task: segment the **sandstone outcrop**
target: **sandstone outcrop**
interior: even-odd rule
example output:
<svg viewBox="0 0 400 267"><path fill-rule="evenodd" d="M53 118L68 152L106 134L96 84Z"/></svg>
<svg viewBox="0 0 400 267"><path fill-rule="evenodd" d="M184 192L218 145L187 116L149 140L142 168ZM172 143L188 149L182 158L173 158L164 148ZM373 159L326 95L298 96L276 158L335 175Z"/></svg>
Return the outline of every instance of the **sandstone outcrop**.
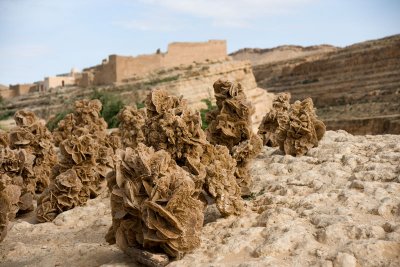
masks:
<svg viewBox="0 0 400 267"><path fill-rule="evenodd" d="M248 59L252 60L254 73L258 86L273 93L290 92L294 101L311 97L318 110L318 115L326 124L329 130L343 129L355 134L382 134L387 133L400 134L400 93L399 89L400 83L400 35L395 35L386 38L359 43L342 48L322 50L318 53L310 54L304 51L296 56L286 57L283 52L279 53L274 49L252 53L239 53L231 55L241 60Z"/></svg>

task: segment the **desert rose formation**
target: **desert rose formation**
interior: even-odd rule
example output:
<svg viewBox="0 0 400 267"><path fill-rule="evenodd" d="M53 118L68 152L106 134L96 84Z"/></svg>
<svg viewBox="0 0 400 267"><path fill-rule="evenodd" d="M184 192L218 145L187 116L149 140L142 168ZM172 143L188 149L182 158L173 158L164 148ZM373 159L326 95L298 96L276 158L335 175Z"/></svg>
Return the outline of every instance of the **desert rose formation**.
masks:
<svg viewBox="0 0 400 267"><path fill-rule="evenodd" d="M205 133L201 128L200 114L189 109L184 99L169 95L165 90L154 90L148 96L146 102L146 112L139 115L136 109L124 109L119 116L123 125L120 129L120 135L128 138L129 144L125 150L117 150L116 172L108 178L108 185L112 194L111 201L113 224L106 238L111 243L116 242L121 249L125 250L129 247L139 247L153 251L161 247L165 253L175 258L180 258L184 253L192 250L200 245L200 236L204 218L203 212L207 203L205 194L213 199L222 215L240 214L243 207L240 190L235 178L236 160L230 156L229 151L225 146L211 144L207 141ZM146 114L144 122L142 114ZM145 134L142 139L141 130ZM132 129L129 137L130 131L124 129Z"/></svg>
<svg viewBox="0 0 400 267"><path fill-rule="evenodd" d="M50 183L50 175L51 169L56 161L56 155L53 147L51 134L44 125L31 111L22 110L15 113L14 119L17 125L8 133L0 130L0 242L6 236L9 221L14 219L17 213L25 213L33 210L36 193L41 193Z"/></svg>
<svg viewBox="0 0 400 267"><path fill-rule="evenodd" d="M313 105L312 99L310 98L290 104L290 94L286 93L282 93L277 96L273 103L273 108L263 119L259 127L258 134L263 138L264 144L272 146L279 146L279 148L287 154L294 156L301 156L307 153L307 151L313 147L318 146L318 143L322 138L326 130L325 124L321 121L317 119Z"/></svg>
<svg viewBox="0 0 400 267"><path fill-rule="evenodd" d="M37 194L41 193L37 200L36 218L40 222L53 221L61 213L86 204L89 199L99 196L108 187L110 196L112 224L105 238L111 244L115 244L129 256L134 250L139 262L153 266L164 265L167 258L180 259L186 253L200 247L206 207L214 203L221 216L241 215L245 208L242 196L250 196L253 181L250 174L250 163L261 151L263 144L278 146L288 154L303 155L321 139L325 131L325 125L316 118L311 99L289 105L289 94L279 95L274 103L274 109L265 116L258 135L253 132L251 116L254 112L253 106L247 99L241 84L232 81L220 79L213 84L217 107L206 115L209 126L206 132L201 128L202 124L200 113L189 108L185 99L171 95L164 89L153 89L147 96L144 108L140 109L130 106L124 108L118 113L119 128L108 134L107 124L100 115L103 106L99 100L81 100L75 102L75 110L59 122L52 135L32 112L21 110L14 115L17 126L8 133L0 131L1 166L0 193L0 240L4 239L10 221L20 212L32 211ZM165 253L162 262L156 260L160 252ZM58 157L53 142L58 148Z"/></svg>
<svg viewBox="0 0 400 267"><path fill-rule="evenodd" d="M59 146L61 157L59 163L54 166L50 185L43 193L38 200L38 207L36 211L38 220L42 222L51 221L60 213L86 203L88 199L98 196L106 187L106 176L114 168L114 151L112 145L107 137L107 125L104 120L99 114L102 106L99 100L83 100L75 102L75 112L72 114L68 114L64 120L60 121L59 128L55 130L54 134Z"/></svg>
<svg viewBox="0 0 400 267"><path fill-rule="evenodd" d="M240 187L243 195L247 195L250 193L251 179L249 172L249 164L261 150L262 146L262 141L252 130L252 126L251 115L255 112L250 102L248 101L240 83L220 79L213 84L216 100L217 108L207 114L207 120L209 124L207 131L207 136L212 144L224 145L228 148L230 153L237 163L237 167L235 171L235 176Z"/></svg>

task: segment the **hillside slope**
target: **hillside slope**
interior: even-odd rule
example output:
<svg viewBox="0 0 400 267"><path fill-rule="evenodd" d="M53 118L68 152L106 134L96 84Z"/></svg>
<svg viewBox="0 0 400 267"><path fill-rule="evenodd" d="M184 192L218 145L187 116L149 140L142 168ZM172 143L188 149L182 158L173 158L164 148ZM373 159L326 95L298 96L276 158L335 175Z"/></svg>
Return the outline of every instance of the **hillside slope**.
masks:
<svg viewBox="0 0 400 267"><path fill-rule="evenodd" d="M274 93L286 91L290 92L294 100L312 97L317 108L318 115L326 122L328 129L344 129L354 134L367 134L400 133L400 35L396 35L385 38L356 44L344 48L314 49L315 53L311 54L304 48L294 57L289 58L272 56L282 49L278 48L267 50L263 53L259 53L259 58L267 58L269 54L273 61L265 62L257 62L253 58L258 54L254 53L246 57L246 52L232 54L233 58L242 60L246 58L253 61L253 69L258 86Z"/></svg>
<svg viewBox="0 0 400 267"><path fill-rule="evenodd" d="M258 88L253 74L251 66L248 62L238 61L233 61L228 59L213 62L199 63L166 69L151 73L139 79L126 80L122 83L116 84L112 86L101 86L90 88L70 87L58 88L52 89L46 92L37 92L28 94L11 99L9 103L0 108L0 116L3 114L12 114L17 110L25 108L32 110L43 119L47 119L61 111L65 110L71 107L75 100L85 98L90 98L94 90L110 92L119 95L128 104L134 105L143 101L150 90L154 88L163 88L172 94L179 96L182 95L187 99L191 107L197 109L205 108L207 106L200 100L205 99L214 99L213 83L220 78L227 78L241 83L249 100L254 104L255 110L253 117L254 128L257 128L263 117L269 110L272 105L273 95L260 88Z"/></svg>

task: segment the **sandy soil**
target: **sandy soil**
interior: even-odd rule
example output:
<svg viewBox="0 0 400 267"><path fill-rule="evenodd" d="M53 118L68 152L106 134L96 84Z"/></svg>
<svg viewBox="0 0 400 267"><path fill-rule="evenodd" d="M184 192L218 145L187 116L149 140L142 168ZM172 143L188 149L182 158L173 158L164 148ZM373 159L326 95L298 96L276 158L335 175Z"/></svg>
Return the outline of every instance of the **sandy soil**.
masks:
<svg viewBox="0 0 400 267"><path fill-rule="evenodd" d="M203 230L201 247L169 266L354 266L400 266L400 135L370 136L353 136L342 131L336 132L328 131L318 148L311 149L306 156L297 158L283 155L278 149L265 147L252 166L254 181L253 195L246 201L246 211L239 217L222 218L213 204L207 208L205 226ZM111 223L109 201L106 195L89 202L86 206L77 208L59 215L53 223L36 224L35 220L30 214L15 221L7 237L0 245L0 266L138 266L117 248L106 243L103 237Z"/></svg>

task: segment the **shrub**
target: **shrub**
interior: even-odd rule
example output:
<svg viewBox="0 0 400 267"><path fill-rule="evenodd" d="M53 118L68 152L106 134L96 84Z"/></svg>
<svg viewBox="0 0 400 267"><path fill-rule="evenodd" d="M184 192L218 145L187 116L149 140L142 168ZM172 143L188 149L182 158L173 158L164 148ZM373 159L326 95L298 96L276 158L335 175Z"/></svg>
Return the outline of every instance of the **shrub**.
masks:
<svg viewBox="0 0 400 267"><path fill-rule="evenodd" d="M108 128L114 128L118 127L119 121L118 123L117 117L116 117L119 112L124 106L124 104L122 100L118 95L108 92L101 92L95 89L91 96L91 99L98 99L101 101L102 105L102 109L100 113L100 115L104 118L108 125Z"/></svg>
<svg viewBox="0 0 400 267"><path fill-rule="evenodd" d="M5 110L7 111L2 111L4 112L0 113L0 120L4 120L8 119L12 116L14 115L14 111L10 110Z"/></svg>
<svg viewBox="0 0 400 267"><path fill-rule="evenodd" d="M154 86L154 85L166 82L174 81L179 79L180 75L178 74L179 75L164 77L166 78L154 78L144 83L146 85L150 86Z"/></svg>
<svg viewBox="0 0 400 267"><path fill-rule="evenodd" d="M201 101L205 103L207 106L207 108L205 109L201 109L200 111L202 122L202 129L204 130L208 128L208 124L206 120L206 114L210 111L216 107L217 106L212 105L212 103L210 99L202 99Z"/></svg>
<svg viewBox="0 0 400 267"><path fill-rule="evenodd" d="M137 102L136 104L136 108L139 109L146 107L145 106L144 102Z"/></svg>
<svg viewBox="0 0 400 267"><path fill-rule="evenodd" d="M72 111L68 109L63 111L62 111L56 114L53 118L49 119L47 123L46 122L46 127L51 131L53 131L56 127L57 129L58 124L61 120L65 118L66 115L72 112Z"/></svg>

